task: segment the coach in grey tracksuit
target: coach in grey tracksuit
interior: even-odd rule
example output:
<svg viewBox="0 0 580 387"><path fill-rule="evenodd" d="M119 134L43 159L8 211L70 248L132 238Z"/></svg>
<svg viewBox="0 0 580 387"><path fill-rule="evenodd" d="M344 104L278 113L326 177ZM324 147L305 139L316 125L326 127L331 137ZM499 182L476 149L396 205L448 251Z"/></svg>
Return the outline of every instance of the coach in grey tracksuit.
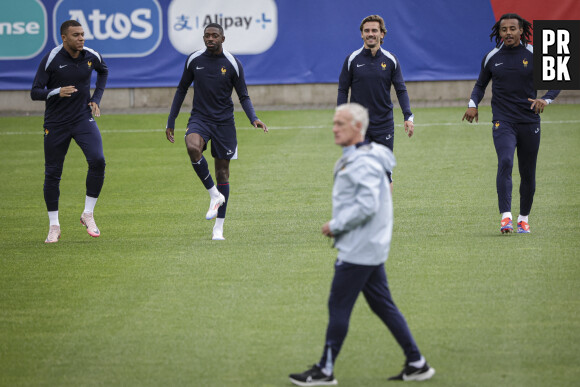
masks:
<svg viewBox="0 0 580 387"><path fill-rule="evenodd" d="M335 144L343 146L343 154L334 167L333 206L332 219L322 227L322 234L335 238L335 246L338 250L338 258L335 264L335 271L328 303L329 315L325 346L320 362L316 365L325 374L333 377L333 366L347 333L351 313L358 295L362 291L370 307L381 319L392 333L404 352L407 365L411 364L425 380L434 374L434 370L427 365L414 340L403 316L393 302L388 286L384 265L388 257L393 225L392 201L389 181L386 173L396 165L393 153L385 146L364 141L368 118L367 110L359 104L351 103L337 107L334 122Z"/></svg>

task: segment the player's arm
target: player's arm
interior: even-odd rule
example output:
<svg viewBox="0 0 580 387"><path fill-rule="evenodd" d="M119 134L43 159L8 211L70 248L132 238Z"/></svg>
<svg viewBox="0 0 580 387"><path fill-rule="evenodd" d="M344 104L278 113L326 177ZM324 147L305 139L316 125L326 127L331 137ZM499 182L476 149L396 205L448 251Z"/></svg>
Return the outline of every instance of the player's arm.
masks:
<svg viewBox="0 0 580 387"><path fill-rule="evenodd" d="M268 129L265 123L264 123L260 120L258 119L253 122L253 126L256 128L261 128L266 134L268 131Z"/></svg>
<svg viewBox="0 0 580 387"><path fill-rule="evenodd" d="M528 100L531 104L530 109L533 110L537 114L542 113L544 109L548 104L552 103L555 98L560 94L560 90L549 90L542 98L536 99L528 98Z"/></svg>
<svg viewBox="0 0 580 387"><path fill-rule="evenodd" d="M174 128L171 128L167 127L166 130L166 138L172 143L176 142L175 141L174 136Z"/></svg>
<svg viewBox="0 0 580 387"><path fill-rule="evenodd" d="M95 88L93 95L90 101L95 103L99 105L105 89L108 77L108 68L104 61L99 57L95 56L95 61L94 68L97 73Z"/></svg>
<svg viewBox="0 0 580 387"><path fill-rule="evenodd" d="M94 68L97 73L96 83L92 98L90 99L89 106L91 107L92 115L95 117L100 117L100 109L99 105L103 95L108 77L108 68L101 56L96 56Z"/></svg>
<svg viewBox="0 0 580 387"><path fill-rule="evenodd" d="M352 82L352 74L348 67L348 61L349 57L347 57L343 65L341 72L339 76L338 89L337 102L337 106L348 102L349 89L350 89Z"/></svg>
<svg viewBox="0 0 580 387"><path fill-rule="evenodd" d="M334 235L330 229L330 221L328 221L322 226L321 230L322 234L326 236L331 238L335 236Z"/></svg>
<svg viewBox="0 0 580 387"><path fill-rule="evenodd" d="M45 56L41 61L39 65L34 79L31 90L31 100L46 100L50 97L54 96L58 96L60 92L60 88L52 89L47 89L47 86L50 76L49 72L47 71L46 64L48 57L49 56ZM66 90L67 92L70 90Z"/></svg>
<svg viewBox="0 0 580 387"><path fill-rule="evenodd" d="M189 87L194 80L194 75L193 70L189 70L189 68L193 68L194 65L192 60L188 67L189 56L184 68L184 70L181 79L177 87L172 104L166 127L166 136L168 140L172 143L174 143L174 133L175 121L178 115L186 95Z"/></svg>
<svg viewBox="0 0 580 387"><path fill-rule="evenodd" d="M398 101L403 113L404 117L404 129L408 136L408 137L412 137L414 130L414 116L411 110L410 104L410 100L403 77L401 68L400 64L396 58L397 62L393 72L392 81L394 87L396 92Z"/></svg>
<svg viewBox="0 0 580 387"><path fill-rule="evenodd" d="M40 63L35 76L31 90L31 100L43 100L45 101L53 97L61 97L66 98L78 91L75 86L69 85L49 89L47 87L50 77L50 73L49 66L47 66L48 54L47 54Z"/></svg>
<svg viewBox="0 0 580 387"><path fill-rule="evenodd" d="M241 105L246 115L250 121L252 125L256 128L260 128L266 133L268 132L268 128L257 116L247 90L247 86L245 80L245 76L242 64L236 57L235 59L238 66L239 74L234 76L234 87L238 96Z"/></svg>
<svg viewBox="0 0 580 387"><path fill-rule="evenodd" d="M480 73L472 91L468 107L461 121L466 120L471 123L475 120L478 123L478 103L482 100L485 93L485 90L490 81L492 76L491 71L487 67L485 63L486 58L483 58Z"/></svg>

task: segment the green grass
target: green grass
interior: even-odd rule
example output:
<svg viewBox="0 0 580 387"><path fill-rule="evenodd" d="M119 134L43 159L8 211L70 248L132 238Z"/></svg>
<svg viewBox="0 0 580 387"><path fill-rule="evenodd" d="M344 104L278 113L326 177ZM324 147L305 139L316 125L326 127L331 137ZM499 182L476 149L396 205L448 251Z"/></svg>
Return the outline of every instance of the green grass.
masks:
<svg viewBox="0 0 580 387"><path fill-rule="evenodd" d="M326 305L336 253L319 229L331 214L332 167L340 152L330 130L332 111L262 111L259 117L273 129L267 134L250 128L245 117L237 112L240 159L231 163L231 193L223 243L210 241L212 222L203 220L209 198L192 170L181 138L188 113L179 116L175 145L166 141L164 134L166 115L104 115L99 120L107 163L106 181L95 212L102 237L91 239L77 220L84 206L86 162L78 146L71 144L61 184L60 219L63 234L59 244L44 245L48 224L43 198L42 117L0 117L0 386L289 386L287 374L301 370L318 360L322 350L327 319ZM461 123L464 108L415 109L416 133L410 140L396 127L395 224L391 254L386 266L395 300L406 317L422 352L437 372L430 386L571 386L580 378L580 281L579 106L553 104L544 112L535 201L530 220L532 235L500 235L495 183L496 158L491 136L490 111L482 107L480 125ZM384 386L387 377L398 373L405 359L395 341L361 298L355 307L348 336L336 365L336 376L341 386ZM518 174L514 173L513 213L519 213Z"/></svg>

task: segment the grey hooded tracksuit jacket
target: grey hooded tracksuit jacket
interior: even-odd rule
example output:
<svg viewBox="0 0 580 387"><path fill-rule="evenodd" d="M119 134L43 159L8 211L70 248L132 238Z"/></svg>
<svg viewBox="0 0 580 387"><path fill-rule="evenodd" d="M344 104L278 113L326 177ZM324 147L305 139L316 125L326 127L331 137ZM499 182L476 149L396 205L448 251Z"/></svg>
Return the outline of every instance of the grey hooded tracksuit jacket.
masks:
<svg viewBox="0 0 580 387"><path fill-rule="evenodd" d="M343 155L337 162L334 169L333 204L333 210L330 228L335 237L335 246L338 250L338 259L353 264L373 266L382 264L387 260L391 241L393 222L392 200L389 181L386 172L392 170L396 163L393 153L386 147L376 143L363 143L343 148Z"/></svg>

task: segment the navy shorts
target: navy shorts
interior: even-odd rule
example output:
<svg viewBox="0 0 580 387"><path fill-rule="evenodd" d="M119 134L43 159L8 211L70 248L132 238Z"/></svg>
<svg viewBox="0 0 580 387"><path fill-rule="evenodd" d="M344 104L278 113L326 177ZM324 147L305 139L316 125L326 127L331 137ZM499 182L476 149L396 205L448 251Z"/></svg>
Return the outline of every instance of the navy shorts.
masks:
<svg viewBox="0 0 580 387"><path fill-rule="evenodd" d="M376 128L370 128L367 130L365 138L370 141L378 143L387 147L392 151L394 146L394 126L391 127L381 128L374 129Z"/></svg>
<svg viewBox="0 0 580 387"><path fill-rule="evenodd" d="M205 140L204 150L207 149L207 144L211 139L211 153L214 158L228 160L233 159L237 159L237 144L236 129L234 124L220 125L202 121L198 119L190 119L187 126L186 136L192 133L198 134Z"/></svg>

